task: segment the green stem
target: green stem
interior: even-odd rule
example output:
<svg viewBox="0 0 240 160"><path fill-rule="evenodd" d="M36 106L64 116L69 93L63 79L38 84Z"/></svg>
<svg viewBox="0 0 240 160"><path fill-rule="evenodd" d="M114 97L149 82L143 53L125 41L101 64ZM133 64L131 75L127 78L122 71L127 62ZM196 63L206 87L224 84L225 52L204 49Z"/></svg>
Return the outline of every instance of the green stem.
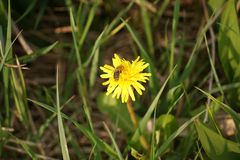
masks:
<svg viewBox="0 0 240 160"><path fill-rule="evenodd" d="M127 106L130 117L133 124L136 130L138 127L138 121L136 117L136 115L133 109L132 102L130 98L130 96L127 102ZM149 150L149 148L150 148L148 143L144 136L142 135L141 134L139 141L140 139L140 142L142 146L145 150Z"/></svg>

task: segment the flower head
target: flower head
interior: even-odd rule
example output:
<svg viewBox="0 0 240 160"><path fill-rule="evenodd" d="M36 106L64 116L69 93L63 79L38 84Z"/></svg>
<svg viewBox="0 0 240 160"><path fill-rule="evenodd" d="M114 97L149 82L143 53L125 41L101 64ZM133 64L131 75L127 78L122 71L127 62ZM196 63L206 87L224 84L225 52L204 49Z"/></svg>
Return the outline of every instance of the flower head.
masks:
<svg viewBox="0 0 240 160"><path fill-rule="evenodd" d="M133 88L137 91L138 94L142 95L142 91L146 90L145 89L143 85L140 82L146 83L147 80L149 80L150 73L142 73L143 70L149 66L149 64L144 62L143 61L140 57L137 57L137 59L133 61L132 62L132 63L124 59L122 59L116 54L114 54L114 58L112 58L112 60L113 66L108 65L104 65L104 66L99 68L105 73L99 76L103 78L108 80L102 84L104 85L108 85L107 92L106 94L108 95L112 93L112 96L117 98L118 99L119 99L121 95L121 100L123 103L128 101L129 95L134 102L135 98Z"/></svg>

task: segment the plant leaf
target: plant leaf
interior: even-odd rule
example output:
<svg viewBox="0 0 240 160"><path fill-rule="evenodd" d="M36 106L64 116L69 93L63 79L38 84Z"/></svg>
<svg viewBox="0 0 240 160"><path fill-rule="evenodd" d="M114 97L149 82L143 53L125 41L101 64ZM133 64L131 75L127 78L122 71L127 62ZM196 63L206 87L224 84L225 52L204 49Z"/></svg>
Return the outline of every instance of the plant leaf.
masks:
<svg viewBox="0 0 240 160"><path fill-rule="evenodd" d="M234 142L229 140L227 140L221 136L205 126L200 122L199 121L195 121L195 126L197 130L198 135L201 143L205 151L210 158L214 160L218 159L219 160L226 160L230 159L232 160L236 159L240 159L240 144Z"/></svg>
<svg viewBox="0 0 240 160"><path fill-rule="evenodd" d="M240 52L239 48L240 36L239 26L238 22L237 13L235 5L235 0L230 0L226 2L226 7L221 18L220 25L219 35L218 38L218 49L219 57L223 67L225 73L227 77L231 82L235 80L238 80L240 76L240 72L237 69L239 68Z"/></svg>

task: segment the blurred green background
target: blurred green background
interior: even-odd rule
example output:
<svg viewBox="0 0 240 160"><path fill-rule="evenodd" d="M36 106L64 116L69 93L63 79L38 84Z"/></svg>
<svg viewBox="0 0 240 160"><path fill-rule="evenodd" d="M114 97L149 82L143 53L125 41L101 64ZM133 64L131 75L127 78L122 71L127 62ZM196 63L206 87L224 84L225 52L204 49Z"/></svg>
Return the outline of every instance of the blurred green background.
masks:
<svg viewBox="0 0 240 160"><path fill-rule="evenodd" d="M239 12L240 0L86 0L20 0L0 0L0 7L0 118L0 159L97 159L123 159L127 160L136 159L151 160L160 159L174 160L185 159L211 159L215 160L240 159L239 128L240 117L238 113L240 105L240 47ZM118 53L122 57L130 61L139 56L146 62L150 64L148 70L152 75L142 96L137 95L133 107L138 119L138 128L133 127L126 105L117 100L105 95L106 89L102 84L103 80L98 76L102 73L98 67L107 64L112 65L112 58L114 53ZM149 148L143 148L140 137L145 137Z"/></svg>

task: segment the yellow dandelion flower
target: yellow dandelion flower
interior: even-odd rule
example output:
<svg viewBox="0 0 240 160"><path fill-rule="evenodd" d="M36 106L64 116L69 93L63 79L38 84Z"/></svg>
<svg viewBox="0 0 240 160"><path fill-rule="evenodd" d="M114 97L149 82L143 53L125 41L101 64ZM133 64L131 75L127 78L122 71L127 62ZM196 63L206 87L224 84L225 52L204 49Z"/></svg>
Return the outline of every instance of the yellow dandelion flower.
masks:
<svg viewBox="0 0 240 160"><path fill-rule="evenodd" d="M128 101L129 95L134 102L135 100L135 95L134 97L133 87L137 92L138 94L142 95L142 91L146 90L145 89L143 85L140 82L146 83L147 80L149 80L150 73L142 73L144 69L148 67L149 65L150 64L146 63L139 57L138 56L136 60L132 61L132 63L124 59L122 59L116 54L114 54L114 58L112 58L112 60L113 66L108 65L104 65L104 66L99 68L105 73L99 76L103 78L108 80L102 84L104 85L108 85L106 94L108 95L112 93L112 97L115 98L119 99L121 95L121 100L123 103Z"/></svg>

